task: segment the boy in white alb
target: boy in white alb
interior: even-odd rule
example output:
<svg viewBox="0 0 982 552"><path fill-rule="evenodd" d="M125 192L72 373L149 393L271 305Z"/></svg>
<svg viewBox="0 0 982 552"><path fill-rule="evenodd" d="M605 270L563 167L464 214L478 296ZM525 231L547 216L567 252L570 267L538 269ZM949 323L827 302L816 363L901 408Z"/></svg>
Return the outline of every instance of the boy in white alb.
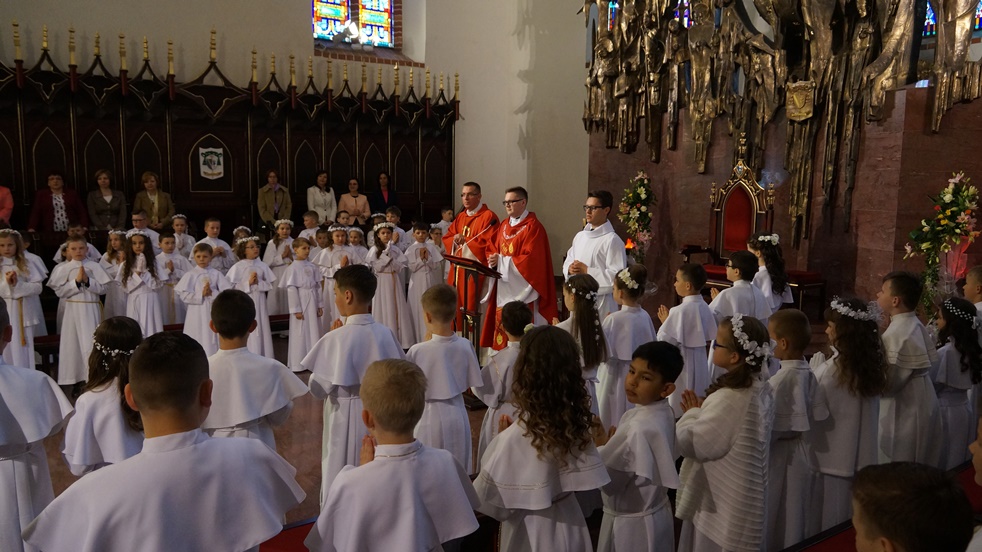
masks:
<svg viewBox="0 0 982 552"><path fill-rule="evenodd" d="M361 386L364 407L361 418L371 434L363 437L360 455L360 467L347 466L334 481L317 522L304 543L311 552L327 552L357 550L457 550L461 538L475 531L479 526L473 511L479 504L468 475L447 451L427 447L413 437L413 430L423 411L427 380L418 366L404 360L386 360L373 362L366 371Z"/></svg>
<svg viewBox="0 0 982 552"><path fill-rule="evenodd" d="M307 393L305 384L278 361L250 353L246 346L249 334L256 329L255 304L248 295L238 290L227 290L218 294L212 305L211 329L219 336L220 350L208 358L210 376L214 384L211 409L201 428L212 437L247 437L260 440L272 449L276 450L273 428L286 422L293 407L293 400Z"/></svg>
<svg viewBox="0 0 982 552"><path fill-rule="evenodd" d="M197 266L189 270L181 279L175 288L175 292L187 306L187 311L184 326L184 333L195 339L209 356L218 351L219 344L217 334L210 329L211 309L214 298L222 291L233 288L233 284L219 271L211 267L212 257L212 247L206 243L199 243L193 246L192 256Z"/></svg>
<svg viewBox="0 0 982 552"><path fill-rule="evenodd" d="M215 218L209 218L205 220L204 227L206 237L198 241L197 244L204 243L212 247L212 260L209 267L217 270L223 274L226 274L236 261L234 254L229 244L219 238L221 227L221 223L219 219ZM193 252L190 259L193 260Z"/></svg>
<svg viewBox="0 0 982 552"><path fill-rule="evenodd" d="M101 319L101 307L99 299L113 280L98 263L87 260L84 238L75 237L68 240L67 254L70 260L55 267L47 284L65 303L65 312L59 346L58 376L60 385L68 386L86 380L88 371L88 360L93 344L93 334Z"/></svg>
<svg viewBox="0 0 982 552"><path fill-rule="evenodd" d="M0 488L5 489L0 495L0 550L14 552L36 552L38 548L24 543L20 534L39 513L53 500L54 496L43 440L59 432L73 411L71 404L52 379L42 372L0 363L0 404L4 406L0 421ZM8 344L12 334L6 308L0 303L0 350Z"/></svg>
<svg viewBox="0 0 982 552"><path fill-rule="evenodd" d="M707 361L707 347L716 334L717 324L715 317L703 298L701 292L707 277L705 270L702 265L690 263L681 266L676 273L674 286L677 294L682 298L681 303L670 310L662 304L659 308L658 316L662 324L658 331L658 339L676 345L682 352L685 364L682 373L676 381L675 389L668 399L676 418L680 418L682 414L681 404L682 392L688 389L702 395L711 383L709 368Z"/></svg>
<svg viewBox="0 0 982 552"><path fill-rule="evenodd" d="M629 550L674 550L674 523L667 490L679 488L679 477L675 465L675 421L673 411L666 398L674 391L674 381L683 369L683 358L677 346L662 342L648 342L634 350L625 385L628 400L636 406L626 412L608 433L595 426L594 439L611 479L601 490L604 506L604 512L597 552L611 552Z"/></svg>
<svg viewBox="0 0 982 552"><path fill-rule="evenodd" d="M74 222L69 224L67 231L67 238L80 237L86 240L87 249L86 258L93 261L97 262L101 259L101 255L96 247L89 243L85 237L85 229L80 223ZM56 264L61 263L69 259L69 257L66 253L67 242L62 244L55 253L52 259Z"/></svg>
<svg viewBox="0 0 982 552"><path fill-rule="evenodd" d="M977 311L980 313L979 318L978 330L980 338L980 342L982 342L982 265L977 265L968 270L965 277L965 283L962 289L965 297L969 301L975 304ZM979 400L982 395L982 382L974 385L969 392L969 404L972 410L972 420L978 419L980 410L979 405Z"/></svg>
<svg viewBox="0 0 982 552"><path fill-rule="evenodd" d="M432 286L442 282L439 278L433 279L434 270L438 268L443 260L442 255L434 244L427 242L428 229L424 224L418 223L413 228L413 243L406 250L406 257L409 265L410 277L408 287L407 300L411 311L417 338L422 340L426 333L426 326L421 301L423 294Z"/></svg>
<svg viewBox="0 0 982 552"><path fill-rule="evenodd" d="M375 321L370 313L371 305L377 283L374 275L368 267L361 265L350 265L335 272L335 303L340 316L347 317L344 325L329 332L318 341L301 363L304 369L311 371L308 385L313 396L324 401L324 427L321 494L320 501L323 505L334 479L344 466L357 464L363 438L367 433L360 419L362 404L359 394L359 387L368 365L377 360L393 358L404 359L404 353L391 330Z"/></svg>
<svg viewBox="0 0 982 552"><path fill-rule="evenodd" d="M421 299L426 328L431 338L410 348L406 358L422 367L427 379L426 406L415 433L417 437L424 445L450 451L461 465L468 471L472 468L472 440L469 419L462 395L470 386L478 386L482 384L480 368L472 343L453 333L452 324L456 314L457 291L447 284L439 284L425 291Z"/></svg>
<svg viewBox="0 0 982 552"><path fill-rule="evenodd" d="M298 238L293 241L294 261L287 269L278 285L287 289L290 321L288 367L295 372L303 372L301 362L306 354L322 336L323 315L324 315L322 287L324 280L320 268L309 261L310 242L305 238Z"/></svg>
<svg viewBox="0 0 982 552"><path fill-rule="evenodd" d="M401 210L397 207L393 206L386 209L385 214L385 221L393 225L393 235L390 243L397 245L404 254L413 241L399 225L401 220Z"/></svg>
<svg viewBox="0 0 982 552"><path fill-rule="evenodd" d="M599 285L597 304L600 320L618 308L613 299L613 284L617 274L626 267L625 245L615 232L608 218L610 214L613 202L612 193L601 190L589 192L584 206L586 227L575 236L565 258L563 272L567 281L572 274L588 273L595 278Z"/></svg>
<svg viewBox="0 0 982 552"><path fill-rule="evenodd" d="M712 300L709 306L718 323L728 316L739 314L756 318L766 325L771 312L770 304L759 289L752 284L752 280L757 271L757 259L753 254L747 251L737 251L732 254L726 265L726 278L733 283L732 287L718 291L715 287L712 291ZM710 380L714 381L723 374L722 370L711 362L711 352L706 362L709 366ZM699 394L703 390L694 390ZM768 372L766 366L764 372Z"/></svg>
<svg viewBox="0 0 982 552"><path fill-rule="evenodd" d="M809 512L814 506L811 496L812 475L810 467L816 465L815 457L810 457L803 436L814 427L815 422L829 418L829 406L823 390L804 358L804 353L811 341L811 326L807 316L798 309L784 309L776 312L769 318L769 336L775 344L773 354L780 362L780 370L768 380L774 396L775 415L771 438L767 485L767 532L765 540L767 550L782 550L803 540L808 536Z"/></svg>
<svg viewBox="0 0 982 552"><path fill-rule="evenodd" d="M931 368L939 363L933 339L918 318L915 311L923 291L923 286L919 277L911 273L898 271L887 274L877 295L877 302L890 319L890 324L881 336L888 365L887 385L881 404L880 429L880 461L913 461L935 466L940 462L942 446L942 424L937 396L929 375Z"/></svg>
<svg viewBox="0 0 982 552"><path fill-rule="evenodd" d="M300 232L298 237L302 237L312 242L315 242L316 233L319 227L319 214L315 211L308 211L303 214L303 223L304 227Z"/></svg>
<svg viewBox="0 0 982 552"><path fill-rule="evenodd" d="M442 238L444 232L443 228L434 224L429 231L429 243L432 243L440 253L441 257L446 253ZM431 272L431 281L440 282L446 281L449 273L449 262L444 259Z"/></svg>
<svg viewBox="0 0 982 552"><path fill-rule="evenodd" d="M191 263L176 250L176 241L173 232L166 230L160 233L160 246L161 252L156 258L159 266L165 266L168 270L167 277L161 279L161 286L158 290L158 294L165 325L172 324L183 324L185 320L187 307L176 292L176 287L180 280L192 267Z"/></svg>
<svg viewBox="0 0 982 552"><path fill-rule="evenodd" d="M191 337L175 332L164 332L148 337L135 351L125 392L127 404L140 412L146 438L141 454L96 471L75 482L40 514L23 533L25 541L47 552L90 550L104 552L140 550L259 550L259 544L281 532L283 515L301 502L305 495L295 479L296 470L267 446L254 439L213 439L200 430L200 422L207 416L211 401L212 382L208 378L208 361L202 349ZM215 526L216 515L221 517L221 528Z"/></svg>

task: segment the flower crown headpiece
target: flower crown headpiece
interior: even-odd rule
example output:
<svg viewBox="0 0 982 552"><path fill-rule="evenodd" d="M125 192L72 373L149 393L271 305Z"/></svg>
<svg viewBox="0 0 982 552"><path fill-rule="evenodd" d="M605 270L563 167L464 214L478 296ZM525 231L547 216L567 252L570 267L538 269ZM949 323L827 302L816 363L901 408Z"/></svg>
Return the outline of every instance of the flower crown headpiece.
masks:
<svg viewBox="0 0 982 552"><path fill-rule="evenodd" d="M616 275L629 289L638 289L639 285L636 281L631 278L630 273L628 268L625 268Z"/></svg>
<svg viewBox="0 0 982 552"><path fill-rule="evenodd" d="M249 234L251 235L252 233L251 229L249 227L243 226L239 226L232 230L233 235L238 232L240 231L244 231Z"/></svg>
<svg viewBox="0 0 982 552"><path fill-rule="evenodd" d="M182 214L176 214L171 217L173 221L173 219L183 219L186 223L188 219L186 215Z"/></svg>
<svg viewBox="0 0 982 552"><path fill-rule="evenodd" d="M533 323L528 323L523 329L523 334L526 333L527 333L532 330L535 326L535 324Z"/></svg>
<svg viewBox="0 0 982 552"><path fill-rule="evenodd" d="M757 242L767 242L773 245L779 245L779 238L778 234L774 233L775 234L766 235L758 237Z"/></svg>
<svg viewBox="0 0 982 552"><path fill-rule="evenodd" d="M383 212L376 212L371 215L371 218L381 217L385 217L387 215Z"/></svg>
<svg viewBox="0 0 982 552"><path fill-rule="evenodd" d="M760 358L760 364L762 366L767 357L771 356L772 352L770 343L759 343L750 339L748 335L743 330L743 315L739 313L735 313L731 318L732 334L742 349L747 352L747 357L756 358Z"/></svg>
<svg viewBox="0 0 982 552"><path fill-rule="evenodd" d="M238 246L250 241L258 242L259 240L258 236L250 236L246 237L240 238L235 241L235 245Z"/></svg>
<svg viewBox="0 0 982 552"><path fill-rule="evenodd" d="M971 323L973 329L977 329L979 321L978 317L964 311L960 310L957 306L952 303L950 299L946 299L942 304L944 309L948 312L958 317Z"/></svg>
<svg viewBox="0 0 982 552"><path fill-rule="evenodd" d="M580 296L592 301L595 301L597 297L597 292L591 291L578 290L571 287L567 289L569 289L572 294Z"/></svg>
<svg viewBox="0 0 982 552"><path fill-rule="evenodd" d="M879 306L876 302L869 302L865 311L856 310L851 308L844 303L836 295L831 302L830 307L835 311L844 316L862 321L870 321L877 322L881 317L882 312Z"/></svg>
<svg viewBox="0 0 982 552"><path fill-rule="evenodd" d="M373 227L373 231L376 232L383 228L387 228L391 230L395 228L395 224L388 222L382 222L378 224L377 224Z"/></svg>
<svg viewBox="0 0 982 552"><path fill-rule="evenodd" d="M95 349L105 356L115 359L116 356L133 356L135 349L126 351L118 349L111 349L100 343L94 339L93 346ZM102 365L105 370L108 370L108 361L104 358L102 361Z"/></svg>
<svg viewBox="0 0 982 552"><path fill-rule="evenodd" d="M126 236L127 232L122 230L117 230L113 229L115 230L111 230L107 233L111 236L113 235L120 236Z"/></svg>
<svg viewBox="0 0 982 552"><path fill-rule="evenodd" d="M291 227L292 228L294 227L294 223L292 220L288 219L279 219L274 222L274 227L278 228L281 225L287 225Z"/></svg>
<svg viewBox="0 0 982 552"><path fill-rule="evenodd" d="M356 226L352 226L347 228L348 232L355 231L364 235L364 232L360 227Z"/></svg>
<svg viewBox="0 0 982 552"><path fill-rule="evenodd" d="M347 232L348 228L342 225L338 224L335 224L328 227L327 231L331 233L338 231L343 231Z"/></svg>
<svg viewBox="0 0 982 552"><path fill-rule="evenodd" d="M138 235L148 239L148 241L150 237L148 233L142 230L138 229L132 229L127 231L125 235L128 238Z"/></svg>

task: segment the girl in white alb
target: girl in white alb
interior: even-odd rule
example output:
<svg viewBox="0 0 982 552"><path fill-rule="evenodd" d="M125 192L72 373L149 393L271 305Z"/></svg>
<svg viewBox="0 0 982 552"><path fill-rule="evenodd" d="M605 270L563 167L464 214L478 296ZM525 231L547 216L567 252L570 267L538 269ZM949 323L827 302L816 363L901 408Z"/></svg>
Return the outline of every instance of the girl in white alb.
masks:
<svg viewBox="0 0 982 552"><path fill-rule="evenodd" d="M3 359L6 364L31 369L35 369L34 340L34 328L41 320L31 317L37 315L29 306L28 298L40 295L43 286L42 282L43 278L24 257L20 233L15 230L3 229L0 233L0 296L5 302L12 330L11 341L3 352Z"/></svg>
<svg viewBox="0 0 982 552"><path fill-rule="evenodd" d="M581 361L582 373L591 399L590 410L599 417L599 407L597 391L599 365L609 359L607 343L597 309L598 295L597 291L599 287L596 280L590 274L577 274L570 277L563 285L563 296L565 304L570 313L570 318L555 325L571 334L581 350Z"/></svg>
<svg viewBox="0 0 982 552"><path fill-rule="evenodd" d="M433 279L433 271L439 267L443 258L436 246L427 242L428 229L425 225L417 224L413 227L412 243L405 251L410 273L410 280L408 286L407 299L415 327L416 336L421 340L426 333L426 329L421 302L421 298L424 292L434 285L441 283L441 279Z"/></svg>
<svg viewBox="0 0 982 552"><path fill-rule="evenodd" d="M304 238L297 238L293 243L295 260L286 271L278 285L287 289L290 317L289 353L287 366L294 372L304 372L301 362L305 356L322 335L322 320L324 313L322 291L323 276L319 268L308 260L311 242Z"/></svg>
<svg viewBox="0 0 982 552"><path fill-rule="evenodd" d="M276 234L274 238L268 242L262 261L271 269L277 280L282 279L288 267L293 261L292 239L290 236L294 222L284 219L275 221ZM289 307L285 288L274 287L267 294L267 305L270 315L287 314Z"/></svg>
<svg viewBox="0 0 982 552"><path fill-rule="evenodd" d="M139 230L131 230L127 235L126 257L117 274L116 279L127 296L126 315L139 323L145 338L163 330L163 320L157 291L161 285L161 278L166 278L170 272L164 267L159 266L153 255L149 235Z"/></svg>
<svg viewBox="0 0 982 552"><path fill-rule="evenodd" d="M324 307L324 315L321 320L322 331L326 332L339 317L335 303L334 275L337 270L353 262L351 251L344 245L347 232L345 226L333 225L329 227L331 243L319 253L313 261L319 268L323 278L322 303Z"/></svg>
<svg viewBox="0 0 982 552"><path fill-rule="evenodd" d="M947 471L969 460L968 446L975 438L978 420L969 402L969 390L982 380L982 349L978 337L978 315L976 307L969 301L955 296L944 301L939 310L937 321L939 332L938 364L931 369L931 377L937 393L941 413L943 440L944 444L940 467Z"/></svg>
<svg viewBox="0 0 982 552"><path fill-rule="evenodd" d="M196 241L194 237L187 234L188 225L186 216L182 214L175 214L172 218L172 227L174 234L176 245L176 252L189 260L193 255L192 251Z"/></svg>
<svg viewBox="0 0 982 552"><path fill-rule="evenodd" d="M407 266L406 257L398 247L393 247L390 242L395 224L384 222L373 227L377 242L369 251L368 260L378 279L376 292L372 304L372 314L376 320L392 329L403 348L407 349L416 343L415 329L406 299L405 288L400 274Z"/></svg>
<svg viewBox="0 0 982 552"><path fill-rule="evenodd" d="M267 292L272 289L277 278L271 269L259 259L258 237L254 236L237 240L235 247L235 254L244 260L239 261L231 268L226 276L235 288L249 294L255 303L257 327L249 336L247 347L249 351L255 354L269 358L274 358L267 303Z"/></svg>
<svg viewBox="0 0 982 552"><path fill-rule="evenodd" d="M758 232L752 235L747 241L747 249L757 257L759 265L758 271L753 278L753 284L761 291L768 302L772 313L777 312L783 304L793 302L792 295L781 250L779 246L779 237L776 233L768 234Z"/></svg>
<svg viewBox="0 0 982 552"><path fill-rule="evenodd" d="M39 337L48 335L44 314L39 295L29 297L25 302L27 307L31 313L29 318L40 320L34 327L34 336ZM38 256L29 251L30 241L22 235L21 237L24 244L24 249L23 253L26 259L44 279L48 277L49 272L43 260Z"/></svg>
<svg viewBox="0 0 982 552"><path fill-rule="evenodd" d="M357 227L349 227L348 234L349 241L347 246L351 253L351 262L354 264L368 265L368 248L364 246L365 238L364 233L362 229Z"/></svg>

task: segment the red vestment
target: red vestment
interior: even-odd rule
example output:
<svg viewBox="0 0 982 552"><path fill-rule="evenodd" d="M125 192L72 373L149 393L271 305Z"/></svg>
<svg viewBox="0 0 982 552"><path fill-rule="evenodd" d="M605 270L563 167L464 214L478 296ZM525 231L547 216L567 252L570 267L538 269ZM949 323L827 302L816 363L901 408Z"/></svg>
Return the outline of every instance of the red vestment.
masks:
<svg viewBox="0 0 982 552"><path fill-rule="evenodd" d="M489 209L486 204L482 204L474 215L468 215L466 210L460 212L448 228L443 237L445 249L451 255L475 259L483 265L487 266L487 247L495 238L495 228L498 224L498 219L495 213ZM462 314L460 308L464 306L463 288L464 278L464 271L452 265L447 283L456 287L458 294L458 311L456 323L456 330L461 331L463 327ZM467 303L467 310L477 312L480 301L484 278L479 276L477 285L469 284ZM453 241L456 234L461 234L466 242L464 247L454 246Z"/></svg>
<svg viewBox="0 0 982 552"><path fill-rule="evenodd" d="M507 221L499 225L493 243L489 244L487 251L488 256L495 253L510 258L516 269L538 295L537 303L538 313L549 323L558 316L555 281L550 247L546 231L533 212L529 212L525 219L513 227ZM493 292L489 300L489 306L482 330L481 346L492 347L497 350L504 348L507 343L507 337L500 326L501 310L497 303L497 293ZM497 269L502 270L500 260Z"/></svg>

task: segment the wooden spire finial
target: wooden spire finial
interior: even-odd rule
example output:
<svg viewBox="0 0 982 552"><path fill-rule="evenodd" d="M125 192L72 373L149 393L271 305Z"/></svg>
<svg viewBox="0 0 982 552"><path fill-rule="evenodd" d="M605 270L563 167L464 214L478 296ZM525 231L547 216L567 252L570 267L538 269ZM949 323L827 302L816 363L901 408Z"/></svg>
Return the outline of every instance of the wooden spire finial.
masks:
<svg viewBox="0 0 982 552"><path fill-rule="evenodd" d="M366 91L368 76L367 71L367 63L362 62L361 67L361 93Z"/></svg>
<svg viewBox="0 0 982 552"><path fill-rule="evenodd" d="M76 66L75 45L75 31L73 25L69 29L69 66Z"/></svg>
<svg viewBox="0 0 982 552"><path fill-rule="evenodd" d="M330 89L332 88L333 74L333 61L328 60L327 65L327 88Z"/></svg>
<svg viewBox="0 0 982 552"><path fill-rule="evenodd" d="M48 33L47 26L43 24L42 31L42 50L47 52L48 48Z"/></svg>
<svg viewBox="0 0 982 552"><path fill-rule="evenodd" d="M348 64L345 62L343 65L343 81L347 83L349 79L348 74Z"/></svg>
<svg viewBox="0 0 982 552"><path fill-rule="evenodd" d="M275 75L276 71L276 59L275 54L271 54L271 69L270 71L271 75Z"/></svg>
<svg viewBox="0 0 982 552"><path fill-rule="evenodd" d="M216 54L216 30L213 26L210 32L210 59L213 63L217 59Z"/></svg>
<svg viewBox="0 0 982 552"><path fill-rule="evenodd" d="M308 78L312 78L313 76L313 65L312 56L308 56L308 68L307 75L308 73Z"/></svg>
<svg viewBox="0 0 982 552"><path fill-rule="evenodd" d="M148 41L146 36L144 36L143 39L143 60L148 62L149 58Z"/></svg>
<svg viewBox="0 0 982 552"><path fill-rule="evenodd" d="M431 88L431 73L429 68L427 68L425 74L425 96L429 97Z"/></svg>
<svg viewBox="0 0 982 552"><path fill-rule="evenodd" d="M172 39L167 41L168 48L167 52L168 68L168 75L175 75L174 66L174 62L173 43Z"/></svg>
<svg viewBox="0 0 982 552"><path fill-rule="evenodd" d="M15 50L15 60L22 60L22 55L20 41L19 24L16 20L12 22L13 30L13 38Z"/></svg>
<svg viewBox="0 0 982 552"><path fill-rule="evenodd" d="M122 32L119 35L119 43L120 65L120 70L127 71L126 59L125 36Z"/></svg>
<svg viewBox="0 0 982 552"><path fill-rule="evenodd" d="M290 84L292 86L296 86L295 65L295 57L292 53L289 56L289 62Z"/></svg>
<svg viewBox="0 0 982 552"><path fill-rule="evenodd" d="M442 72L440 72L440 79L439 90L442 91L444 90L444 73Z"/></svg>
<svg viewBox="0 0 982 552"><path fill-rule="evenodd" d="M459 81L459 72L455 72L454 87L454 98L457 98L459 95L459 88L460 90Z"/></svg>
<svg viewBox="0 0 982 552"><path fill-rule="evenodd" d="M399 66L397 62L394 66L394 88L397 94L399 93L399 85L400 83Z"/></svg>
<svg viewBox="0 0 982 552"><path fill-rule="evenodd" d="M251 66L251 82L258 82L257 77L257 51L255 47L252 49Z"/></svg>
<svg viewBox="0 0 982 552"><path fill-rule="evenodd" d="M100 34L97 32L94 37L94 56L101 56L101 41Z"/></svg>

